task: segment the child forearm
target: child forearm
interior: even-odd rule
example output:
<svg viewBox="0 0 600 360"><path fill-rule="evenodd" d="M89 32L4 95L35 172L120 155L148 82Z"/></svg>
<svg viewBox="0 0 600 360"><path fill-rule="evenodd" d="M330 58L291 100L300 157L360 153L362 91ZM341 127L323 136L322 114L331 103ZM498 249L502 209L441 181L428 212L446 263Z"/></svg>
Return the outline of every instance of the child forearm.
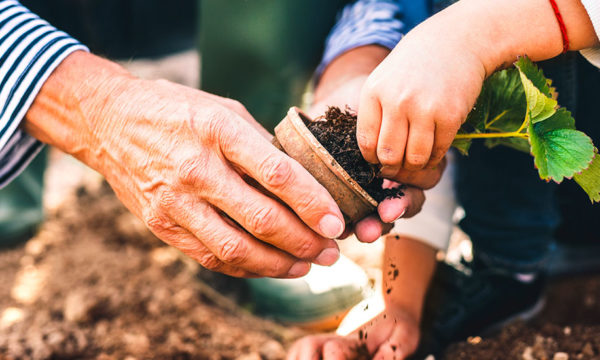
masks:
<svg viewBox="0 0 600 360"><path fill-rule="evenodd" d="M421 27L434 26L444 30L443 34L450 42L457 41L468 43L468 47L481 58L488 76L500 67L513 62L517 56L526 54L535 61L548 59L559 55L563 50L563 40L558 22L549 0L462 0L426 21ZM580 0L555 0L566 27L570 50L580 50L598 45L599 42L590 19ZM418 27L415 32L422 31Z"/></svg>
<svg viewBox="0 0 600 360"><path fill-rule="evenodd" d="M385 239L385 246L383 270L383 293L387 309L391 311L400 308L409 313L419 322L426 292L436 265L436 250L420 241L403 236L389 235Z"/></svg>

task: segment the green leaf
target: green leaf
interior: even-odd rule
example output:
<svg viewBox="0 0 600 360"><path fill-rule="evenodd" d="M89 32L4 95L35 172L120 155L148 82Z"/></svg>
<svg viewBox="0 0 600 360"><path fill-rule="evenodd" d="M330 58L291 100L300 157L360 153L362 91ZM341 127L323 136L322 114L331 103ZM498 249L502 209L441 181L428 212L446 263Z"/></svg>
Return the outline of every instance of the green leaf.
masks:
<svg viewBox="0 0 600 360"><path fill-rule="evenodd" d="M452 146L456 148L460 153L466 156L468 153L473 140L470 139L455 139L452 144Z"/></svg>
<svg viewBox="0 0 600 360"><path fill-rule="evenodd" d="M535 87L543 94L548 97L554 98L555 96L554 88L551 87L552 81L544 76L543 71L533 62L527 57L523 56L516 61L514 65L518 69L520 73L524 74L526 78L530 80Z"/></svg>
<svg viewBox="0 0 600 360"><path fill-rule="evenodd" d="M575 129L575 121L570 112L564 108L559 108L552 116L544 121L535 124L534 128L538 134L547 132L552 130L563 129Z"/></svg>
<svg viewBox="0 0 600 360"><path fill-rule="evenodd" d="M475 106L459 131L460 138L453 141L453 146L466 155L474 138L483 138L487 147L502 145L531 153L541 178L559 183L565 178L573 178L586 192L593 202L600 202L600 157L590 138L583 133L575 129L575 121L570 112L563 108L559 108L556 99L557 95L550 80L546 79L542 71L527 57L522 57L515 64L515 68L499 71L485 81Z"/></svg>
<svg viewBox="0 0 600 360"><path fill-rule="evenodd" d="M529 138L531 146L531 150L535 164L538 169L541 178L548 181L552 180L559 183L565 178L571 178L577 173L581 172L589 166L595 154L595 149L591 140L588 136L577 130L561 128L548 131L542 132L535 128L534 124L529 124Z"/></svg>
<svg viewBox="0 0 600 360"><path fill-rule="evenodd" d="M472 133L509 132L518 130L525 119L526 111L526 100L518 69L513 68L496 72L485 81L480 94L474 108L470 113L462 129L463 133Z"/></svg>
<svg viewBox="0 0 600 360"><path fill-rule="evenodd" d="M492 148L500 145L509 147L522 152L531 153L531 146L528 140L523 138L509 137L511 138L491 138L485 140L485 144L488 148Z"/></svg>
<svg viewBox="0 0 600 360"><path fill-rule="evenodd" d="M520 72L521 80L524 87L530 121L534 124L545 120L552 116L556 112L556 108L558 104L557 101L547 96L535 86L531 80L522 72Z"/></svg>
<svg viewBox="0 0 600 360"><path fill-rule="evenodd" d="M587 193L590 198L591 202L600 202L600 155L598 155L596 148L595 157L589 167L581 172L574 175L574 179L583 189Z"/></svg>

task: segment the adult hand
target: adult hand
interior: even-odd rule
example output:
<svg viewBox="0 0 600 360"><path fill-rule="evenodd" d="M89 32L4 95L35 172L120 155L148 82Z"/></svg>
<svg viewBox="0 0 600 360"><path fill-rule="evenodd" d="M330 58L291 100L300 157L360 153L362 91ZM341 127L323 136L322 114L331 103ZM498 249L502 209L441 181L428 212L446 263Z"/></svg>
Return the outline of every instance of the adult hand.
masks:
<svg viewBox="0 0 600 360"><path fill-rule="evenodd" d="M124 204L147 224L151 231L164 241L177 248L209 269L235 276L299 277L307 273L311 262L329 266L337 260L339 251L334 240L344 229L342 214L330 195L301 165L272 146L266 133L239 103L165 81L146 81L133 78L112 63L82 52L77 52L67 58L46 83L26 117L25 127L30 134L75 156L104 175Z"/></svg>
<svg viewBox="0 0 600 360"><path fill-rule="evenodd" d="M363 325L356 331L345 337L333 334L316 335L304 337L293 344L288 353L287 360L340 360L362 358L371 358L377 360L401 360L415 352L419 342L419 328L417 320L407 312L400 309L388 310L381 313Z"/></svg>
<svg viewBox="0 0 600 360"><path fill-rule="evenodd" d="M365 46L350 51L340 56L329 65L323 74L315 91L315 103L309 111L309 116L316 117L323 115L329 106L337 106L343 109L349 107L354 110L359 109L360 92L371 72L388 54L389 50L376 46ZM391 180L383 185L391 187L400 184L408 185L404 191L405 195L401 198L386 199L379 204L378 213L368 217L351 227L346 228L345 236L350 235L353 230L358 239L363 242L372 242L391 229L388 224L400 218L408 218L417 214L420 210L425 199L423 190L433 187L440 180L445 164L444 162L436 168L417 171L399 171L392 174L385 173L385 168L382 175Z"/></svg>

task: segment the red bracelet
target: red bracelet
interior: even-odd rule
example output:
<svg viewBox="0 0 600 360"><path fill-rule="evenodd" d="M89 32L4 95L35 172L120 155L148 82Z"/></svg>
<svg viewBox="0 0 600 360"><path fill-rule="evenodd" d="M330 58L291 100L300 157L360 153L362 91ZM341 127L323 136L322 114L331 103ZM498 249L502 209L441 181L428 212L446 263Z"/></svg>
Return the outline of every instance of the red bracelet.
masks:
<svg viewBox="0 0 600 360"><path fill-rule="evenodd" d="M564 23L562 16L558 7L555 0L549 0L553 9L554 12L559 25L562 37L563 43L563 53L566 53L569 49L569 40L565 24Z"/></svg>

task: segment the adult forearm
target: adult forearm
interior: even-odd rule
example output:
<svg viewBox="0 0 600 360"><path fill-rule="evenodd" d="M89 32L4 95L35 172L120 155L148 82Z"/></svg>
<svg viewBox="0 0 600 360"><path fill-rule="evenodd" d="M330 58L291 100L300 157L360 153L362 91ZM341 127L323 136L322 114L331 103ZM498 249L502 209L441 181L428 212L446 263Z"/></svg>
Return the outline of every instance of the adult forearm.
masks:
<svg viewBox="0 0 600 360"><path fill-rule="evenodd" d="M387 48L377 45L368 45L353 49L344 53L332 61L325 69L320 78L318 86L315 91L315 102L317 103L322 101L338 90L350 81L358 78L365 81L368 76L383 60L391 52Z"/></svg>

